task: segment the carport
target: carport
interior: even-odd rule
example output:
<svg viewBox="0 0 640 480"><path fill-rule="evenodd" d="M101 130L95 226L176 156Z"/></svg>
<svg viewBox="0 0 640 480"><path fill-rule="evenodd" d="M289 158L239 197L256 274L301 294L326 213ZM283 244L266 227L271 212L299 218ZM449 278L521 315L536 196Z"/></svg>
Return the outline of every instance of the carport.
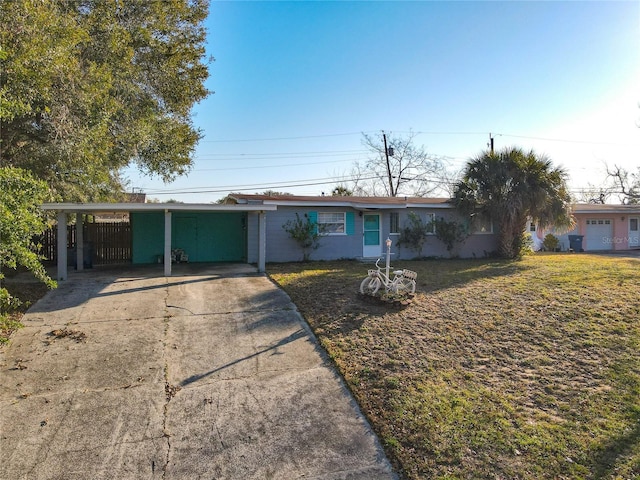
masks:
<svg viewBox="0 0 640 480"><path fill-rule="evenodd" d="M75 215L77 226L83 223L83 215L93 215L103 213L125 213L132 214L141 213L163 215L163 231L158 231L156 236L162 236L162 239L155 239L161 247L164 266L164 276L171 276L172 268L172 233L174 229L172 217L184 218L184 214L189 213L196 215L207 213L211 214L218 213L223 214L244 213L248 215L258 215L257 231L250 231L246 234L257 236L258 252L257 262L258 270L262 272L265 268L266 246L266 211L276 211L277 206L270 205L235 204L231 205L213 204L177 204L131 203L48 203L41 206L43 210L57 212L57 280L66 280L68 275L67 266L67 220L69 215ZM84 253L82 233L82 228L78 228L76 242L76 264L78 270L82 270L84 265Z"/></svg>

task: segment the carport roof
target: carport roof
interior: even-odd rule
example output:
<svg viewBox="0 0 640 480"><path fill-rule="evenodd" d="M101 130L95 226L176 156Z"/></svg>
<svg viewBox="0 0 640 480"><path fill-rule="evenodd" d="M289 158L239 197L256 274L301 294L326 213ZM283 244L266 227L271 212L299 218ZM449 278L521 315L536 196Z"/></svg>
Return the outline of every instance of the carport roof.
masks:
<svg viewBox="0 0 640 480"><path fill-rule="evenodd" d="M273 211L277 210L277 205L262 204L258 205L254 204L205 204L171 203L46 203L40 206L44 210L71 213L92 213L131 212L148 212L155 211L168 212L180 211L227 212L234 211L247 212L256 212Z"/></svg>

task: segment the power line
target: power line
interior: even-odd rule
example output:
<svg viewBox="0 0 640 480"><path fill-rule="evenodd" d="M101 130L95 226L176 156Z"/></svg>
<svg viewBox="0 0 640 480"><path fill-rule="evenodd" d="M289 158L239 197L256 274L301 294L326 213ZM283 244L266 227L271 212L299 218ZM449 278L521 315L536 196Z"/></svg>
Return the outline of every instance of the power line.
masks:
<svg viewBox="0 0 640 480"><path fill-rule="evenodd" d="M363 131L357 132L349 132L322 134L302 136L274 137L239 139L202 140L198 143L236 143L261 142L291 140L298 140L347 136L378 133L374 131L369 132ZM640 147L640 144L601 141L585 140L540 137L528 135L521 135L506 133L495 133L492 135L501 135L506 137L545 141L586 144L613 145ZM458 135L462 136L473 135L484 136L493 134L488 131L481 132L479 131L455 131L403 130L394 132L394 133L403 134L430 135Z"/></svg>
<svg viewBox="0 0 640 480"><path fill-rule="evenodd" d="M272 168L281 168L299 166L317 165L321 164L342 163L346 160L338 160L336 161L313 162L288 164L268 165L253 166L243 167L236 167L214 168L194 169L193 172L216 171L222 171L245 170L261 169Z"/></svg>
<svg viewBox="0 0 640 480"><path fill-rule="evenodd" d="M555 142L572 143L582 144L603 145L621 146L640 147L640 144L597 141L566 139L549 138L541 137L518 135L509 134L503 133L497 133L494 135L501 135L506 137L528 139L532 140L547 141Z"/></svg>
<svg viewBox="0 0 640 480"><path fill-rule="evenodd" d="M378 178L376 175L369 177L347 177L341 178L331 177L303 180L296 180L281 182L269 183L249 184L203 187L195 187L171 190L160 189L144 190L149 194L176 194L199 193L215 193L227 191L231 191L250 190L258 188L282 188L304 186L318 185L349 181L364 180L368 180Z"/></svg>
<svg viewBox="0 0 640 480"><path fill-rule="evenodd" d="M200 159L209 160L202 157L226 157L221 159L223 160L229 157L234 157L258 159L273 157L294 157L296 158L301 156L308 157L341 156L345 156L368 153L370 152L367 150L331 150L327 151L315 151L293 152L258 152L246 153L242 152L238 153L205 153L196 157L196 159ZM219 159L211 159L215 161Z"/></svg>
<svg viewBox="0 0 640 480"><path fill-rule="evenodd" d="M348 132L346 133L323 134L304 136L282 137L263 138L245 139L223 140L201 140L200 143L232 143L259 142L272 141L295 140L332 137L343 136L360 135L364 132Z"/></svg>

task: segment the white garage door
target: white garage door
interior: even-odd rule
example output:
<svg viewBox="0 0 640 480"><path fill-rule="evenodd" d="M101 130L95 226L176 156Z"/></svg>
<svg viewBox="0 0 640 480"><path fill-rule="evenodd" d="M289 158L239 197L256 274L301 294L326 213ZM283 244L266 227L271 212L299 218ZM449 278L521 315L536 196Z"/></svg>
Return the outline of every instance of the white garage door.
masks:
<svg viewBox="0 0 640 480"><path fill-rule="evenodd" d="M611 250L613 247L613 236L612 221L609 219L586 219L586 226L585 245L584 247L586 251L599 250Z"/></svg>

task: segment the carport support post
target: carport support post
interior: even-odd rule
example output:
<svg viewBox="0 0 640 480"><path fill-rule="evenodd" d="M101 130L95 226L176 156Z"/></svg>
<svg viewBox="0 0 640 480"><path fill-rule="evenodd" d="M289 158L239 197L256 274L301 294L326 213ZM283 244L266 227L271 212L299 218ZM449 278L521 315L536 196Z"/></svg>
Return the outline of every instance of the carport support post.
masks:
<svg viewBox="0 0 640 480"><path fill-rule="evenodd" d="M76 271L82 271L84 266L84 256L83 247L84 243L83 234L83 215L79 211L76 215Z"/></svg>
<svg viewBox="0 0 640 480"><path fill-rule="evenodd" d="M59 212L57 215L57 279L62 281L67 279L67 217L65 212Z"/></svg>
<svg viewBox="0 0 640 480"><path fill-rule="evenodd" d="M171 212L165 209L164 239L164 276L171 276L171 270L172 266L171 261L171 235L172 229L171 220Z"/></svg>
<svg viewBox="0 0 640 480"><path fill-rule="evenodd" d="M266 215L264 211L260 211L258 221L258 235L259 239L258 254L258 272L264 272L266 268Z"/></svg>

